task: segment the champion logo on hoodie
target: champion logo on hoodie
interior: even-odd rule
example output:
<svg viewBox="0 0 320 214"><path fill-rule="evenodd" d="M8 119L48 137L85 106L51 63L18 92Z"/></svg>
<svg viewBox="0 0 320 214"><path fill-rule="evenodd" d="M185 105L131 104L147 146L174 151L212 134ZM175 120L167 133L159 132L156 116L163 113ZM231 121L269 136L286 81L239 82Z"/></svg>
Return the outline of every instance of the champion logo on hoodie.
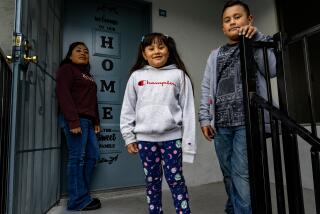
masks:
<svg viewBox="0 0 320 214"><path fill-rule="evenodd" d="M138 86L153 85L160 85L162 86L167 85L171 85L176 86L176 83L169 81L153 81L145 80L141 80L138 82Z"/></svg>
<svg viewBox="0 0 320 214"><path fill-rule="evenodd" d="M83 74L82 75L82 76L84 79L89 80L93 82L94 82L94 79L91 77L87 75Z"/></svg>

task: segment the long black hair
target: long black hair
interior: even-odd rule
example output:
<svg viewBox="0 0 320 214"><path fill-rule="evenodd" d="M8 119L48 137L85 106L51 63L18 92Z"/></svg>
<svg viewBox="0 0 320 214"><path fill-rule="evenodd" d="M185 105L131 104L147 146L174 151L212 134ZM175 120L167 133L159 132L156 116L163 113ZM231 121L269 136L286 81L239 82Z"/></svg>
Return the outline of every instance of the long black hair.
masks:
<svg viewBox="0 0 320 214"><path fill-rule="evenodd" d="M86 47L88 49L86 44L84 42L76 41L78 42L74 42L69 45L69 48L67 53L65 57L61 62L59 66L60 67L65 64L69 64L72 63L72 62L70 58L72 54L72 52L78 45L82 45ZM90 65L88 62L87 69L90 70Z"/></svg>
<svg viewBox="0 0 320 214"><path fill-rule="evenodd" d="M189 75L185 66L178 53L174 39L172 37L165 35L161 33L154 32L143 36L139 45L138 52L137 56L138 55L137 59L135 63L130 70L130 73L134 73L133 72L140 69L146 65L148 65L148 63L144 58L142 53L143 53L146 47L153 44L154 43L160 44L164 44L168 49L169 53L169 57L165 65L168 65L175 64L177 68L183 71L184 75L188 76L190 80L192 85L193 85L191 79L190 75Z"/></svg>

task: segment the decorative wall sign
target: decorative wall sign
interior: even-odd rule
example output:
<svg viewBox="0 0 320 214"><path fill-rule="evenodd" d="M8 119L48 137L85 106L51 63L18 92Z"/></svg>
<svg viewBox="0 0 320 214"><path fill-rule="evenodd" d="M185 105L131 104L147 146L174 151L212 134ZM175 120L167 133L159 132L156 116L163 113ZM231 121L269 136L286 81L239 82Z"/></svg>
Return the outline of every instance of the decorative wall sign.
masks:
<svg viewBox="0 0 320 214"><path fill-rule="evenodd" d="M66 10L64 22L63 42L64 56L69 46L73 41L82 41L86 43L90 52L90 60L91 72L97 85L98 109L102 131L98 136L100 155L99 163L96 167L91 185L91 190L99 190L140 185L144 183L144 175L141 169L141 163L138 155L130 155L127 151L125 144L120 132L120 115L123 97L130 69L136 57L136 51L142 35L150 32L151 22L150 15L151 13L149 4L129 1L109 0L83 1L69 0L64 2ZM66 181L65 184L62 192L66 192ZM66 179L66 171L62 176Z"/></svg>
<svg viewBox="0 0 320 214"><path fill-rule="evenodd" d="M105 75L104 76L100 75L99 76L95 76L95 80L97 84L97 91L98 101L99 103L104 102L111 102L117 104L121 104L122 100L122 98L120 92L120 77Z"/></svg>
<svg viewBox="0 0 320 214"><path fill-rule="evenodd" d="M101 125L108 124L118 124L120 123L120 119L121 105L109 104L100 103L99 102L98 107Z"/></svg>
<svg viewBox="0 0 320 214"><path fill-rule="evenodd" d="M101 56L115 58L120 58L120 33L113 32L94 29L93 32L93 55L97 56Z"/></svg>
<svg viewBox="0 0 320 214"><path fill-rule="evenodd" d="M117 161L119 156L122 152L124 145L119 128L118 126L114 125L103 125L105 126L101 126L101 131L99 135L98 134L98 139L100 151L100 156L99 163L106 163L111 164Z"/></svg>

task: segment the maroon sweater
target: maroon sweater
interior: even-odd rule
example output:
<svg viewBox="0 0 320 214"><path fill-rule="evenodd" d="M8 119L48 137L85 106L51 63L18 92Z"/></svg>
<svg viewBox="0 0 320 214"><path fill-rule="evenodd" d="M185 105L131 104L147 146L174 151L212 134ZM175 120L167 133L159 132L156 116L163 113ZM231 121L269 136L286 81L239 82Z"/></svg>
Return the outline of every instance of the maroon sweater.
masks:
<svg viewBox="0 0 320 214"><path fill-rule="evenodd" d="M61 110L65 118L69 125L69 128L72 129L80 127L79 115L92 119L94 125L99 125L99 118L97 102L97 86L88 70L86 66L78 65L70 63L63 65L59 68L57 72L56 83L56 93Z"/></svg>

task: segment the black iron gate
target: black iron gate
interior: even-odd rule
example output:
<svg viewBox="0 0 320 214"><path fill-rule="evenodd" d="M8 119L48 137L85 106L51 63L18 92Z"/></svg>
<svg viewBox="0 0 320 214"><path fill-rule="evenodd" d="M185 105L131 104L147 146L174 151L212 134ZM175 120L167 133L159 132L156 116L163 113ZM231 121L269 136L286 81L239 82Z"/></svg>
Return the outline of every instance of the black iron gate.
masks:
<svg viewBox="0 0 320 214"><path fill-rule="evenodd" d="M61 59L61 20L62 12L61 8L62 0L53 1L49 0L16 0L16 15L15 19L13 57L12 71L11 111L10 138L9 165L8 169L9 173L8 183L7 200L6 214L43 214L60 199L60 136L57 119L57 104L54 91L55 87L55 73ZM38 59L34 57L38 55Z"/></svg>
<svg viewBox="0 0 320 214"><path fill-rule="evenodd" d="M317 136L313 94L312 93L307 37L320 32L320 27L313 28L290 39L282 40L280 32L273 37L273 42L253 42L243 38L240 44L243 85L245 104L247 131L248 154L252 205L253 213L272 213L269 173L267 147L264 111L269 112L271 133L272 153L274 164L276 203L277 213L301 214L305 213L301 176L298 143L297 136L302 137L303 141L311 146L310 154L312 161L312 168L316 209L316 213L320 213L320 146L320 140ZM287 80L286 76L289 71L284 69L283 59L284 54L283 47L287 47L298 40L302 41L305 70L300 72L305 72L307 82L308 100L310 115L311 132L299 124L289 116L288 110L287 93ZM256 72L253 61L254 59L254 49L261 49L264 53L265 78L267 84L268 96L267 100L257 95L256 84ZM279 99L279 107L273 106L267 53L268 48L273 49L277 60L277 79ZM282 172L285 168L285 174Z"/></svg>
<svg viewBox="0 0 320 214"><path fill-rule="evenodd" d="M6 59L3 53L0 48L0 119L1 117L0 124L0 175L1 173L0 182L0 190L1 188L0 195L1 200L0 203L0 213L5 213L7 202L7 195L8 191L7 187L8 183L8 162L9 158L10 124L10 113L11 95L12 73L11 69L6 61Z"/></svg>

